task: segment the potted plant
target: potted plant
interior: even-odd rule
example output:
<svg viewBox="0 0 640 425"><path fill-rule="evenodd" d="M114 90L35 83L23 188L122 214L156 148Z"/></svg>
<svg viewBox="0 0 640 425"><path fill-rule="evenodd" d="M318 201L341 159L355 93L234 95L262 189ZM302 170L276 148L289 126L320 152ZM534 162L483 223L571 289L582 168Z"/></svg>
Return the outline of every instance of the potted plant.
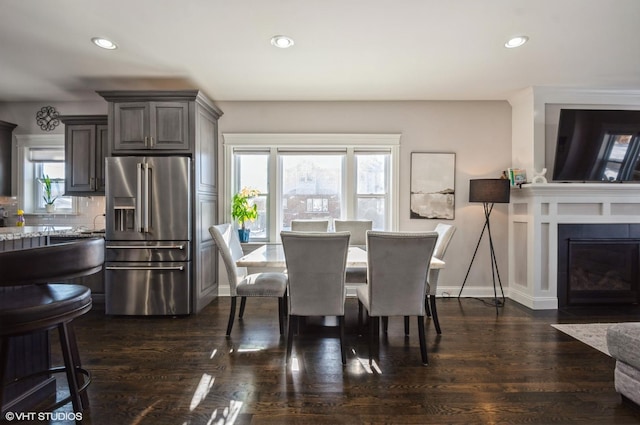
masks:
<svg viewBox="0 0 640 425"><path fill-rule="evenodd" d="M257 205L248 201L260 193L258 190L245 187L233 196L232 209L232 216L234 220L236 220L240 228L238 229L240 242L248 242L249 239L250 229L246 228L246 222L249 221L254 222L258 216Z"/></svg>
<svg viewBox="0 0 640 425"><path fill-rule="evenodd" d="M41 179L43 186L44 193L43 198L45 202L45 208L48 213L54 212L55 208L54 202L58 198L52 196L52 182L49 176L45 174Z"/></svg>

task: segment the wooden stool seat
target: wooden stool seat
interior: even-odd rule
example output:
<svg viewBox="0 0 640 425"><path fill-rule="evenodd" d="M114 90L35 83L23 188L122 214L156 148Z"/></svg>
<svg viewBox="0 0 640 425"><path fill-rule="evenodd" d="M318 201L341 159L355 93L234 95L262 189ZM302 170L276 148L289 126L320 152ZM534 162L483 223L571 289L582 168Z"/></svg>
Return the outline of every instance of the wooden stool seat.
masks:
<svg viewBox="0 0 640 425"><path fill-rule="evenodd" d="M62 244L4 252L0 253L0 286L4 287L0 301L0 336L2 343L0 362L0 401L5 411L4 388L8 383L5 379L9 357L10 344L13 337L57 328L59 333L64 365L17 378L13 382L39 375L66 372L70 396L43 410L52 410L71 401L73 405L74 412L79 413L88 407L88 398L85 391L90 381L90 375L82 366L71 321L89 311L92 307L91 292L87 287L75 284L55 283L45 283L88 275L100 271L104 262L104 239L87 239L81 241Z"/></svg>
<svg viewBox="0 0 640 425"><path fill-rule="evenodd" d="M90 289L82 285L68 284L41 284L16 287L14 291L4 293L0 300L0 321L3 325L0 331L0 336L13 336L51 328L62 322L67 322L85 313L91 309L92 303Z"/></svg>

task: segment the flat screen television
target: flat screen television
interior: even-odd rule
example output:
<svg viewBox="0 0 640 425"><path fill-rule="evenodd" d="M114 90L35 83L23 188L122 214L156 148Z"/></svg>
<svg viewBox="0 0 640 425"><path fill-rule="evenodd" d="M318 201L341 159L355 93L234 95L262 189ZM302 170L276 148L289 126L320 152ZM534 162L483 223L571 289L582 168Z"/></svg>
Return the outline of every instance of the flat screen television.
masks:
<svg viewBox="0 0 640 425"><path fill-rule="evenodd" d="M640 182L640 110L600 110L578 109L561 109L560 113L553 174L553 181L564 182Z"/></svg>

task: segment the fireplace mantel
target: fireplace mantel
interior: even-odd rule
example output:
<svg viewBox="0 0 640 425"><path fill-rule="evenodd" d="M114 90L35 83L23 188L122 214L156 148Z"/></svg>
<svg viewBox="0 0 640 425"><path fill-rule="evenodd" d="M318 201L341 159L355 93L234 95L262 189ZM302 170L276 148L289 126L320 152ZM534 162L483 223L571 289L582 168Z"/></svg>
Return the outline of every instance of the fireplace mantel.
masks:
<svg viewBox="0 0 640 425"><path fill-rule="evenodd" d="M558 309L557 288L558 256L558 224L565 223L640 223L640 184L602 183L548 183L546 184L528 184L512 189L509 210L509 298L533 309Z"/></svg>

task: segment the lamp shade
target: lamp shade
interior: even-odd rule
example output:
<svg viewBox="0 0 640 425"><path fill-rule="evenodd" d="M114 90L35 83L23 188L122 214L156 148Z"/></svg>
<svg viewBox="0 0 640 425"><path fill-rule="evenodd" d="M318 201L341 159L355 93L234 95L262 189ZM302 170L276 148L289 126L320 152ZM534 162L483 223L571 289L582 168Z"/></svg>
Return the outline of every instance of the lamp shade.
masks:
<svg viewBox="0 0 640 425"><path fill-rule="evenodd" d="M470 179L469 202L503 203L510 203L510 183L508 179Z"/></svg>

